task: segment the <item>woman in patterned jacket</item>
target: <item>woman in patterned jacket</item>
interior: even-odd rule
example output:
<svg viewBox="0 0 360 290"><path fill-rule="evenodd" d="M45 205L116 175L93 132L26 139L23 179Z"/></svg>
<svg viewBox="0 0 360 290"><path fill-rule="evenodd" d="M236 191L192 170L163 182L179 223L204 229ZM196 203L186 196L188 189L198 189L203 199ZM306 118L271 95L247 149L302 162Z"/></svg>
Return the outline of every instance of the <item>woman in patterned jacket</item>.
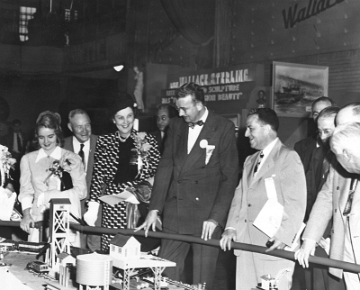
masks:
<svg viewBox="0 0 360 290"><path fill-rule="evenodd" d="M93 177L90 190L90 198L88 204L88 210L85 214L84 219L89 225L94 227L100 203L102 203L102 227L109 228L128 228L127 206L130 206L125 202L120 202L114 206L102 202L99 197L103 195L112 195L122 193L125 189L135 187L140 183L154 176L155 174L160 157L156 140L150 135L138 132L133 128L135 119L134 102L129 98L122 100L118 97L120 100L116 102L112 109L112 120L118 129L115 133L99 136L97 142L94 161ZM104 234L101 239L101 251L108 251L109 247L109 243L113 236Z"/></svg>

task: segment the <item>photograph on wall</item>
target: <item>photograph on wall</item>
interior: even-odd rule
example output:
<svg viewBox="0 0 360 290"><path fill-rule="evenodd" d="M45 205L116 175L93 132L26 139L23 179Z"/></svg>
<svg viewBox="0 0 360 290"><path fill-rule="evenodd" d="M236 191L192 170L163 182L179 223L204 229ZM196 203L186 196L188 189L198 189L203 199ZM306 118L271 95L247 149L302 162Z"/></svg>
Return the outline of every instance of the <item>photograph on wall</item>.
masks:
<svg viewBox="0 0 360 290"><path fill-rule="evenodd" d="M272 107L279 116L290 117L308 117L311 110L311 105L313 101L322 96L328 96L328 67L278 62L273 62L272 97Z"/></svg>

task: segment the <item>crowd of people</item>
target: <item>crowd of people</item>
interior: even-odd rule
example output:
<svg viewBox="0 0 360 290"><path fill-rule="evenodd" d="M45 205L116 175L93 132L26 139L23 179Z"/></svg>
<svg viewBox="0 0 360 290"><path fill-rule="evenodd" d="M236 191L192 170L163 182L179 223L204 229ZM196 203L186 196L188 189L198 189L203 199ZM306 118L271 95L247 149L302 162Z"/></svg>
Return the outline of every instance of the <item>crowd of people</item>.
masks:
<svg viewBox="0 0 360 290"><path fill-rule="evenodd" d="M28 241L37 241L43 236L34 226L37 221L45 221L51 198L68 198L71 203L71 212L74 221L83 219L87 225L108 228L130 228L136 231L145 230L145 237L150 230L198 237L205 240L220 239L220 248L201 244L167 239L161 239L159 257L176 262L177 266L163 271L171 279L180 281L185 268L186 257L192 252L192 284L206 284L206 290L214 289L217 256L221 250L231 250L234 241L267 247L267 252L277 249L293 250L300 266L309 267L309 255L316 255L354 263L360 262L360 187L356 187L360 172L360 152L357 147L360 136L360 103L351 103L339 109L329 97L321 97L312 103L312 116L317 128L316 134L296 143L294 150L284 145L278 137L279 118L273 109L261 107L251 110L247 116L245 136L256 153L247 157L244 163L239 165L234 123L208 110L204 102L204 92L198 84L188 83L180 88L176 98L175 106L163 105L158 108L157 121L159 131L152 133L137 132L135 107L131 98L118 99L111 109L111 118L117 129L114 133L98 136L92 134L90 117L83 109L69 111L68 128L74 135L63 139L58 113L47 111L39 115L35 127L35 151L25 154L20 161L19 199L23 215L20 227L29 234ZM294 261L249 251L236 250L236 290L255 289L263 276L268 274L279 279L277 287L281 289L360 289L360 275L335 268L323 268L311 265L309 269L296 268ZM71 245L107 253L112 235L104 234L100 236L72 232ZM140 203L138 208L124 201L112 206L105 202L103 197L122 193L128 190L133 191ZM14 135L10 139L12 152L21 154L25 143L25 137ZM142 248L151 249L159 246L159 241L142 238ZM292 285L294 275L300 275L303 285ZM19 123L13 122L15 135ZM303 223L307 223L304 232L300 235ZM11 182L5 183L12 191ZM239 178L240 167L244 168Z"/></svg>

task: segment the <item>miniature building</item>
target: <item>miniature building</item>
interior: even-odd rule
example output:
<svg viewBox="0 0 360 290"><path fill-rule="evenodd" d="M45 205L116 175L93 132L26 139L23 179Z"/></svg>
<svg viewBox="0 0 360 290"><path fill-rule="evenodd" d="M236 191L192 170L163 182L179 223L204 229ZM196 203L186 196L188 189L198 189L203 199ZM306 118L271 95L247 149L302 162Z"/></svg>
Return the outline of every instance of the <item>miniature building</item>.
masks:
<svg viewBox="0 0 360 290"><path fill-rule="evenodd" d="M62 253L58 255L57 256L56 264L58 264L59 268L59 281L60 285L67 287L68 287L69 282L70 278L71 270L70 270L73 265L74 267L76 263L76 259L69 254L67 253Z"/></svg>
<svg viewBox="0 0 360 290"><path fill-rule="evenodd" d="M111 240L110 245L110 256L114 259L123 259L140 257L140 243L133 237L129 237L118 234Z"/></svg>
<svg viewBox="0 0 360 290"><path fill-rule="evenodd" d="M69 226L70 208L71 204L69 199L62 198L60 199L52 199L50 202L50 241L51 239L50 256L49 254L47 262L50 266L56 273L58 270L58 266L55 259L59 254L64 253L70 253L70 243L68 237L69 230Z"/></svg>

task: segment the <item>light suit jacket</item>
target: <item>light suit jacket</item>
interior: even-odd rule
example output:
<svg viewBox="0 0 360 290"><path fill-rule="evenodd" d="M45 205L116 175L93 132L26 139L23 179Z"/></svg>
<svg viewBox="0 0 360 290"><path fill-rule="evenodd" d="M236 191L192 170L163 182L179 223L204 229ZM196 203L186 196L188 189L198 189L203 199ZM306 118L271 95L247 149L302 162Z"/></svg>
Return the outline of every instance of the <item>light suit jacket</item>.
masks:
<svg viewBox="0 0 360 290"><path fill-rule="evenodd" d="M346 217L342 216L348 197L351 180L354 176L343 169L339 163L335 163L334 166L330 168L330 172L327 180L318 194L316 201L312 209L308 223L303 235L303 239L309 239L319 241L322 236L331 217L333 217L333 226L331 232L330 258L344 261L345 236L347 225ZM360 187L358 184L353 200L350 221L351 236L354 247L357 262L360 263ZM330 273L340 278L342 277L342 269L330 268Z"/></svg>
<svg viewBox="0 0 360 290"><path fill-rule="evenodd" d="M258 159L260 152L255 153L247 158L244 164L244 169L242 179L236 189L234 197L231 206L226 227L231 227L237 230L237 242L241 242L250 243L256 245L265 246L269 237L255 227L253 223L257 216L268 199L265 186L265 179L271 177L274 179L278 202L284 206L284 212L281 225L275 236L288 246L290 246L296 234L300 228L304 216L306 204L306 184L303 166L297 153L283 145L278 139L274 147L254 177L254 167ZM235 255L239 255L242 251L235 251Z"/></svg>
<svg viewBox="0 0 360 290"><path fill-rule="evenodd" d="M188 132L189 128L187 123L181 118L173 118L170 123L167 138L165 142L165 149L159 164L155 179L149 210L157 210L163 214L163 229L183 234L201 235L203 222L209 219L214 220L223 228L238 179L238 157L235 136L234 124L230 121L209 111L207 119L190 153L187 155ZM214 145L215 149L206 165L206 149L199 146L201 140L207 141L208 145Z"/></svg>

